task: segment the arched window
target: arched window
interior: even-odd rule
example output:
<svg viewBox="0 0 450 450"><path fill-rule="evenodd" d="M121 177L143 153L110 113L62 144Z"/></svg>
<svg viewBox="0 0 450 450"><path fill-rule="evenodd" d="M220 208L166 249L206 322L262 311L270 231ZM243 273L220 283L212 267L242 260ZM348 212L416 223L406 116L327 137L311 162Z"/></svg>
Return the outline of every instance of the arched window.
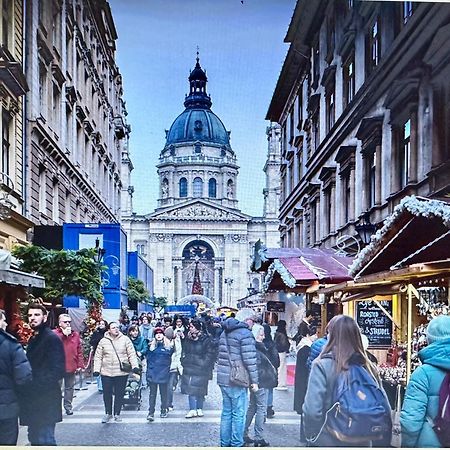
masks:
<svg viewBox="0 0 450 450"><path fill-rule="evenodd" d="M227 183L227 196L229 199L233 199L234 197L234 185L233 180L229 179Z"/></svg>
<svg viewBox="0 0 450 450"><path fill-rule="evenodd" d="M203 181L200 177L196 177L193 181L193 197L202 197L203 195Z"/></svg>
<svg viewBox="0 0 450 450"><path fill-rule="evenodd" d="M217 192L217 184L216 179L212 178L209 180L208 187L208 196L211 198L216 198Z"/></svg>
<svg viewBox="0 0 450 450"><path fill-rule="evenodd" d="M179 196L182 197L187 197L187 179L185 178L181 178L179 181Z"/></svg>

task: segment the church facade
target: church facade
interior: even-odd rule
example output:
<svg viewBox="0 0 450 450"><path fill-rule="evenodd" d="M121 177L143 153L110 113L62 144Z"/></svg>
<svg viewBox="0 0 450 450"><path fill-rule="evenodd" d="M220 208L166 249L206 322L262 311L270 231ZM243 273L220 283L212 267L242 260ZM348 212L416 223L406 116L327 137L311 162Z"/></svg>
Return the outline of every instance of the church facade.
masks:
<svg viewBox="0 0 450 450"><path fill-rule="evenodd" d="M167 297L169 304L176 303L194 291L198 293L198 276L204 296L223 306L235 306L238 300L248 295L249 289L259 290L262 281L249 270L254 243L260 239L269 247L279 246L278 213L280 190L280 140L281 128L277 125L268 127L268 155L264 170L266 174L266 186L264 190L264 208L262 217L252 217L242 212L238 207L237 191L238 173L237 157L230 144L230 133L219 118L211 110L211 99L206 90L208 79L197 58L196 66L189 75L190 90L184 102L185 109L175 120L166 134L166 141L157 166L160 189L156 211L141 216L134 213L122 217L122 225L128 235L129 250L137 250L148 262L154 270L155 295ZM133 191L129 188L130 204Z"/></svg>

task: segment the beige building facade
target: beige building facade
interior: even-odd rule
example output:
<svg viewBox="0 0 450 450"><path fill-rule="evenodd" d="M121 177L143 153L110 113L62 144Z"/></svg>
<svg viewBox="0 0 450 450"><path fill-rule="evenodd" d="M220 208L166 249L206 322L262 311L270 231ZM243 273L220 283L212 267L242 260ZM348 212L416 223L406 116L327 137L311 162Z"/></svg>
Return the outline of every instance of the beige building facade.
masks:
<svg viewBox="0 0 450 450"><path fill-rule="evenodd" d="M356 2L349 0L315 1L298 0L285 40L289 47L266 118L281 125L282 159L282 197L279 215L282 247L321 246L332 247L341 236L356 236L355 227L366 212L374 225L380 223L407 194L437 198L450 196L449 109L450 43L450 5L438 3L394 2Z"/></svg>
<svg viewBox="0 0 450 450"><path fill-rule="evenodd" d="M25 194L24 189L24 166L23 143L24 124L23 120L24 98L28 88L23 71L23 16L23 2L19 0L0 0L0 107L1 119L0 126L1 146L0 169L0 249L10 250L15 243L25 243L27 238L26 232L33 224L24 217Z"/></svg>
<svg viewBox="0 0 450 450"><path fill-rule="evenodd" d="M98 222L109 223L119 221L123 206L121 198L123 187L121 175L122 165L127 169L131 163L128 152L129 126L126 122L126 111L123 97L122 78L115 61L117 35L109 4L103 0L57 0L53 1L26 1L26 74L30 90L27 96L25 141L26 192L25 215L36 224L50 225L68 222Z"/></svg>

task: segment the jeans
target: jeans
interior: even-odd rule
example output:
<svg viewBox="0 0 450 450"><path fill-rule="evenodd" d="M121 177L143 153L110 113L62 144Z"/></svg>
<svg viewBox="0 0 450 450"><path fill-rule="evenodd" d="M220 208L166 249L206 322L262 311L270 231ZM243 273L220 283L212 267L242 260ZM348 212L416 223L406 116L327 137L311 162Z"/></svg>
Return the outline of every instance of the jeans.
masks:
<svg viewBox="0 0 450 450"><path fill-rule="evenodd" d="M263 429L267 406L266 399L266 389L262 388L255 392L250 391L250 399L249 406L247 411L244 436L248 436L248 432L251 422L255 416L254 433L254 439L259 441L263 440Z"/></svg>
<svg viewBox="0 0 450 450"><path fill-rule="evenodd" d="M178 378L178 371L174 371L169 373L169 380L167 386L167 403L168 407L173 407L173 402L174 388L176 385Z"/></svg>
<svg viewBox="0 0 450 450"><path fill-rule="evenodd" d="M189 395L188 397L189 405L189 409L191 410L202 409L203 407L204 401L204 397L202 396L195 396Z"/></svg>
<svg viewBox="0 0 450 450"><path fill-rule="evenodd" d="M63 397L63 405L66 412L72 411L72 404L74 393L75 380L76 378L75 373L70 373L66 372L61 382L64 386Z"/></svg>
<svg viewBox="0 0 450 450"><path fill-rule="evenodd" d="M244 444L244 439L245 419L248 402L248 389L243 387L220 386L222 393L223 400L220 430L220 447L242 447Z"/></svg>
<svg viewBox="0 0 450 450"><path fill-rule="evenodd" d="M122 376L110 377L102 375L103 395L104 404L105 408L105 413L111 415L112 415L114 411L114 415L120 415L124 395L128 376L126 375ZM113 406L113 394L114 396L114 409Z"/></svg>
<svg viewBox="0 0 450 450"><path fill-rule="evenodd" d="M56 446L55 433L55 423L50 424L42 425L28 425L28 439L31 445L36 446Z"/></svg>
<svg viewBox="0 0 450 450"><path fill-rule="evenodd" d="M5 445L16 445L17 443L19 427L18 426L18 417L11 418L5 419L0 420L0 446Z"/></svg>
<svg viewBox="0 0 450 450"><path fill-rule="evenodd" d="M267 393L267 407L273 407L273 388L268 388L270 389L266 389Z"/></svg>
<svg viewBox="0 0 450 450"><path fill-rule="evenodd" d="M156 399L158 387L159 387L161 402L161 412L167 412L167 389L168 383L160 384L148 382L149 390L149 415L153 415L155 411Z"/></svg>

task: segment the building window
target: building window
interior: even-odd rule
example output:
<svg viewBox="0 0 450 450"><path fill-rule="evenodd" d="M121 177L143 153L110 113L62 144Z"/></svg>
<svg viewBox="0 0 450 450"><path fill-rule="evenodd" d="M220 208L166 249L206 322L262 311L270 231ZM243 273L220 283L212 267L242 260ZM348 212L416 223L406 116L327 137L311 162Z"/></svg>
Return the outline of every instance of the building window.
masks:
<svg viewBox="0 0 450 450"><path fill-rule="evenodd" d="M326 42L327 44L327 54L326 59L328 63L329 64L330 64L333 58L335 47L335 25L334 12L328 17L327 26Z"/></svg>
<svg viewBox="0 0 450 450"><path fill-rule="evenodd" d="M314 151L318 149L320 137L320 124L319 120L320 120L319 108L318 106L317 111L311 119L312 133L313 143L313 147Z"/></svg>
<svg viewBox="0 0 450 450"><path fill-rule="evenodd" d="M13 22L12 17L12 4L11 0L3 0L2 5L2 42L5 48L10 49L11 45L10 39L10 35L11 23Z"/></svg>
<svg viewBox="0 0 450 450"><path fill-rule="evenodd" d="M45 116L47 114L45 113L47 102L47 71L45 65L41 62L39 65L39 97L40 113Z"/></svg>
<svg viewBox="0 0 450 450"><path fill-rule="evenodd" d="M59 131L60 125L59 121L60 113L60 90L57 84L53 83L52 102L52 115L53 123L56 129L55 131Z"/></svg>
<svg viewBox="0 0 450 450"><path fill-rule="evenodd" d="M187 197L188 194L187 189L187 179L185 178L181 178L179 181L179 196L182 197Z"/></svg>
<svg viewBox="0 0 450 450"><path fill-rule="evenodd" d="M334 85L333 88L327 93L325 97L326 107L326 133L327 133L331 130L334 125L335 119L335 100Z"/></svg>
<svg viewBox="0 0 450 450"><path fill-rule="evenodd" d="M303 141L298 148L296 156L297 156L297 171L298 175L297 180L299 183L303 177Z"/></svg>
<svg viewBox="0 0 450 450"><path fill-rule="evenodd" d="M52 197L52 218L53 222L58 223L59 221L59 184L57 180L53 180Z"/></svg>
<svg viewBox="0 0 450 450"><path fill-rule="evenodd" d="M403 24L406 24L412 15L413 13L413 2L409 1L404 1L402 7L403 5Z"/></svg>
<svg viewBox="0 0 450 450"><path fill-rule="evenodd" d="M350 178L351 174L349 170L346 176L342 178L342 182L343 204L343 219L344 219L343 223L346 224L350 219L351 192L351 187Z"/></svg>
<svg viewBox="0 0 450 450"><path fill-rule="evenodd" d="M292 109L289 115L289 144L292 145L294 138L294 110Z"/></svg>
<svg viewBox="0 0 450 450"><path fill-rule="evenodd" d="M61 51L61 13L59 8L55 5L53 6L52 23L52 42L57 51Z"/></svg>
<svg viewBox="0 0 450 450"><path fill-rule="evenodd" d="M324 191L325 203L325 228L326 234L329 234L332 230L332 219L333 207L332 190L330 186L329 188Z"/></svg>
<svg viewBox="0 0 450 450"><path fill-rule="evenodd" d="M312 70L313 76L313 81L312 86L314 90L317 86L319 81L320 73L320 57L319 44L319 40L318 37L312 47L312 60L313 66Z"/></svg>
<svg viewBox="0 0 450 450"><path fill-rule="evenodd" d="M193 181L193 197L194 197L198 198L203 196L203 181L200 177L196 177Z"/></svg>
<svg viewBox="0 0 450 450"><path fill-rule="evenodd" d="M292 156L289 160L289 181L288 192L292 192L294 188L295 184L295 176L294 178L295 172L295 161L293 157Z"/></svg>
<svg viewBox="0 0 450 450"><path fill-rule="evenodd" d="M11 128L12 118L10 114L6 109L2 109L2 147L1 162L2 166L0 171L6 174L10 174L10 166L11 144Z"/></svg>
<svg viewBox="0 0 450 450"><path fill-rule="evenodd" d="M65 207L64 219L66 223L72 222L71 221L71 198L70 191L68 190L66 190L65 199L65 203L64 207Z"/></svg>
<svg viewBox="0 0 450 450"><path fill-rule="evenodd" d="M217 194L217 184L216 179L212 178L211 178L208 183L208 196L211 198L216 198Z"/></svg>
<svg viewBox="0 0 450 450"><path fill-rule="evenodd" d="M315 201L310 204L310 245L313 245L316 241L317 236L316 232L317 222L318 217L317 216L317 202Z"/></svg>
<svg viewBox="0 0 450 450"><path fill-rule="evenodd" d="M46 175L45 168L41 166L39 169L39 202L38 206L39 212L44 213L46 213Z"/></svg>
<svg viewBox="0 0 450 450"><path fill-rule="evenodd" d="M369 29L366 42L366 75L370 75L370 74L379 63L381 52L381 44L380 21L378 17L377 17L372 24Z"/></svg>
<svg viewBox="0 0 450 450"><path fill-rule="evenodd" d="M355 70L354 51L352 51L350 55L345 62L343 66L343 98L344 108L351 102L354 96L355 92Z"/></svg>
<svg viewBox="0 0 450 450"><path fill-rule="evenodd" d="M399 156L399 171L400 187L403 188L408 184L409 178L410 157L411 153L411 143L410 138L411 126L411 122L409 118L404 124L401 130Z"/></svg>
<svg viewBox="0 0 450 450"><path fill-rule="evenodd" d="M297 102L298 100L297 109L298 118L297 129L301 131L303 119L303 85L302 83L298 92L298 95Z"/></svg>
<svg viewBox="0 0 450 450"><path fill-rule="evenodd" d="M376 202L376 163L375 150L374 152L369 153L366 159L367 168L367 172L368 176L366 180L367 185L366 186L368 192L367 196L368 202L368 207L374 206Z"/></svg>

